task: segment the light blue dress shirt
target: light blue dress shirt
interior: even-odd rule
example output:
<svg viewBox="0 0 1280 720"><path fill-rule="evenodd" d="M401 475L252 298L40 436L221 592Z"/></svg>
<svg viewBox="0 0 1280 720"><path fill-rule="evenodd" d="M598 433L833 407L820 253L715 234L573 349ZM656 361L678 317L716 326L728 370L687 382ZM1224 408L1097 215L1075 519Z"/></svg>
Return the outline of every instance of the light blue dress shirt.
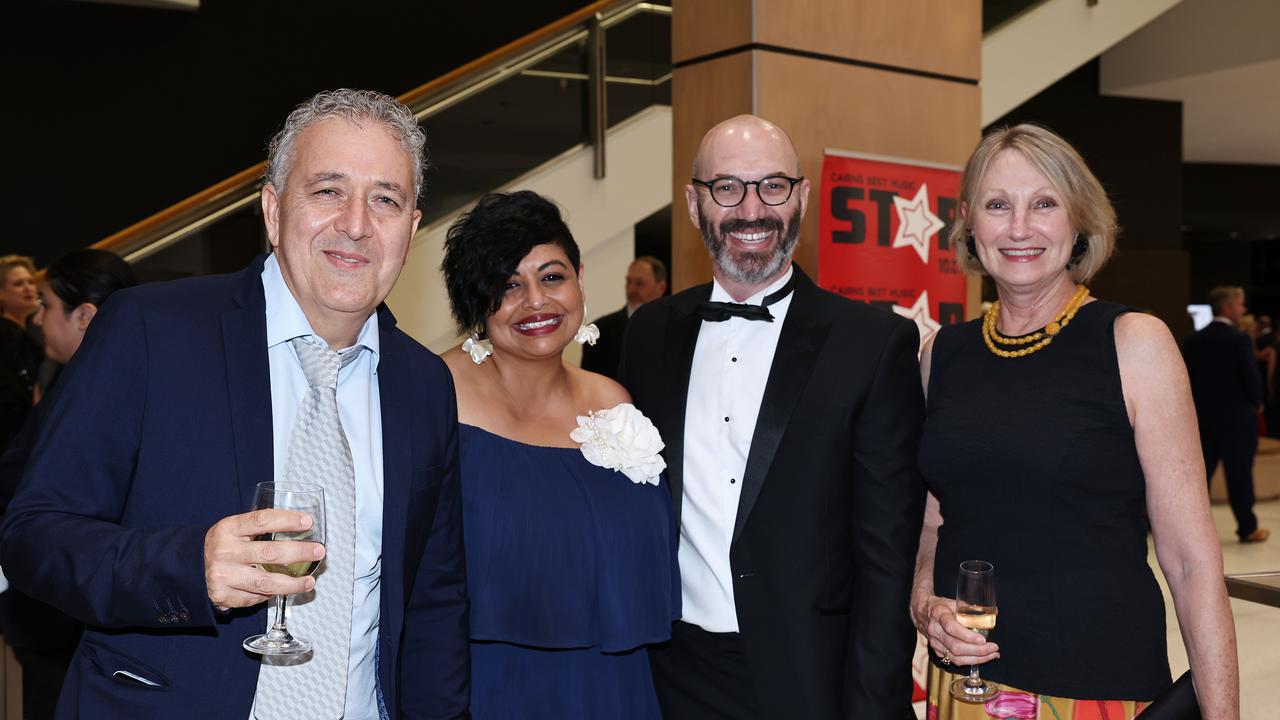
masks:
<svg viewBox="0 0 1280 720"><path fill-rule="evenodd" d="M378 720L376 655L380 610L380 583L383 516L383 458L380 398L377 371L380 347L376 312L366 320L353 347L364 346L358 358L340 371L337 386L337 402L341 424L352 454L356 489L355 578L353 590L352 621L345 720ZM285 282L274 253L265 262L262 279L265 294L267 347L270 372L274 462L274 480L284 480L288 449L299 405L309 386L290 339L309 335L321 343ZM307 627L293 628L301 637L308 637Z"/></svg>

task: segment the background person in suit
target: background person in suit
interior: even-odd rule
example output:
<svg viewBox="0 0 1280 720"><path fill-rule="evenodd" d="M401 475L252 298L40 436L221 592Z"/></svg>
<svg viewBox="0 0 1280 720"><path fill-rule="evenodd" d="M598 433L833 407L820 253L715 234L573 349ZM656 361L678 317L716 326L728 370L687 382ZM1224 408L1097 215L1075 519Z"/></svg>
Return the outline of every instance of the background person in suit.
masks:
<svg viewBox="0 0 1280 720"><path fill-rule="evenodd" d="M920 338L913 323L819 289L791 262L811 184L801 177L794 145L780 127L746 114L724 121L703 138L686 191L687 210L712 254L714 282L648 304L631 319L626 338L620 380L662 433L678 524L683 613L668 647L651 653L663 716L670 720L718 718L912 718L910 665L916 636L906 613L925 492L914 467L923 408L916 356Z"/></svg>
<svg viewBox="0 0 1280 720"><path fill-rule="evenodd" d="M60 367L69 361L78 349L89 325L105 301L116 291L136 284L136 279L129 265L116 254L91 248L70 252L49 265L39 292L40 305L32 321L43 330L45 357ZM23 719L40 720L53 717L60 689L81 633L79 622L47 604L34 600L15 587L0 594L0 623L6 644L13 649L22 670ZM0 460L0 514L6 509L20 480L55 389L52 381L45 389L45 398L33 411Z"/></svg>
<svg viewBox="0 0 1280 720"><path fill-rule="evenodd" d="M1243 288L1223 286L1210 290L1209 301L1214 313L1213 321L1185 341L1183 349L1195 404L1207 476L1211 480L1219 462L1223 465L1229 501L1237 523L1237 534L1241 542L1261 542L1269 538L1269 529L1259 527L1254 511L1253 465L1258 443L1258 413L1264 404L1261 378L1256 367L1253 344L1249 337L1235 327L1246 312Z"/></svg>
<svg viewBox="0 0 1280 720"><path fill-rule="evenodd" d="M581 365L583 369L616 379L621 355L622 343L628 319L642 305L665 295L668 287L668 274L666 266L662 261L651 256L642 256L635 259L629 267L626 276L626 305L617 311L598 318L595 323L600 332L600 337L594 345L590 344L583 345Z"/></svg>
<svg viewBox="0 0 1280 720"><path fill-rule="evenodd" d="M460 515L455 404L447 369L435 356L401 332L382 303L401 271L420 214L414 205L421 182L423 135L408 109L378 92L342 90L319 94L293 111L271 145L262 208L273 253L236 274L149 285L119 292L97 317L64 374L22 484L6 515L0 542L3 565L15 586L83 621L87 625L59 699L58 718L118 718L459 717L466 715L468 692L467 606ZM303 513L280 509L249 512L257 483L294 475L317 455L290 452L291 437L322 413L327 392L329 414L341 417L342 476L310 480L326 483L326 543L254 540L264 533L304 530L312 521ZM310 605L325 608L326 598L351 603L326 622L290 608L291 628L316 642L314 655L293 666L270 666L242 650L241 641L266 627L264 600L314 590ZM320 560L328 550L319 578L296 578L259 569L262 564ZM300 358L323 357L337 380L308 380ZM334 503L342 492L355 494L349 506ZM350 570L335 561L343 547ZM349 519L342 545L340 513Z"/></svg>

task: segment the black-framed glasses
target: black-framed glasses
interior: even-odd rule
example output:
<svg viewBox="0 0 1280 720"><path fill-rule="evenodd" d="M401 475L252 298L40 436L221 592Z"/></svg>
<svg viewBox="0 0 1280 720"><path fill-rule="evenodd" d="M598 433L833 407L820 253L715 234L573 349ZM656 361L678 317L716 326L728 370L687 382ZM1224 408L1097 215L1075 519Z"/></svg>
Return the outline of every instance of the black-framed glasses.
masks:
<svg viewBox="0 0 1280 720"><path fill-rule="evenodd" d="M754 185L759 199L764 205L775 206L785 204L792 195L795 185L805 179L802 177L796 178L780 175L773 175L754 181L743 180L736 177L728 176L707 181L691 178L692 183L706 187L711 197L718 205L728 208L741 204L745 198L748 186Z"/></svg>

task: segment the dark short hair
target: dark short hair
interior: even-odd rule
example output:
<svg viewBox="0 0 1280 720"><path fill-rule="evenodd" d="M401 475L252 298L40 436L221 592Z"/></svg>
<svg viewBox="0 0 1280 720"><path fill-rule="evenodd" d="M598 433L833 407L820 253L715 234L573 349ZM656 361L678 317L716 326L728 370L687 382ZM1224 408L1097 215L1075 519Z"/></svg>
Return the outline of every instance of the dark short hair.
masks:
<svg viewBox="0 0 1280 720"><path fill-rule="evenodd" d="M483 330L484 323L501 305L506 283L521 261L536 246L550 243L558 246L565 252L576 273L580 265L580 251L556 205L536 193L527 190L508 193L492 193L482 196L472 209L457 219L448 230L444 246L445 254L442 267L453 316L462 334Z"/></svg>
<svg viewBox="0 0 1280 720"><path fill-rule="evenodd" d="M660 283L667 282L668 278L668 273L666 265L659 259L653 256L644 255L635 258L634 262L644 262L651 268L655 281Z"/></svg>
<svg viewBox="0 0 1280 720"><path fill-rule="evenodd" d="M116 291L137 284L136 278L129 264L113 253L91 248L87 248L70 252L53 262L46 270L45 281L54 294L62 301L67 313L86 302L100 307L110 295Z"/></svg>

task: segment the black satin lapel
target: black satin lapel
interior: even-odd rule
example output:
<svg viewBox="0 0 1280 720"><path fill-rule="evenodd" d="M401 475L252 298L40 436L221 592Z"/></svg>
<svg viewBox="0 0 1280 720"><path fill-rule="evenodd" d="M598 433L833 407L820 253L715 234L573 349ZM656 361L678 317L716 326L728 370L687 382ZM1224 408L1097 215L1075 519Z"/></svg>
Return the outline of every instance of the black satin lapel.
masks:
<svg viewBox="0 0 1280 720"><path fill-rule="evenodd" d="M246 512L251 508L257 483L274 480L273 427L269 362L267 356L265 306L253 304L230 311L221 316L233 437L236 457L237 480L242 500L241 506Z"/></svg>
<svg viewBox="0 0 1280 720"><path fill-rule="evenodd" d="M659 426L665 430L663 437L669 487L672 496L676 528L680 526L683 480L683 450L686 410L692 361L698 335L702 322L701 317L691 311L696 304L674 308L670 315L666 331L668 343L662 376L670 383L672 391L668 396L670 402L663 410L663 419Z"/></svg>
<svg viewBox="0 0 1280 720"><path fill-rule="evenodd" d="M753 435L743 480L732 541L737 541L760 493L799 397L811 375L831 325L824 321L814 322L807 302L808 292L798 291L788 311L775 353Z"/></svg>

